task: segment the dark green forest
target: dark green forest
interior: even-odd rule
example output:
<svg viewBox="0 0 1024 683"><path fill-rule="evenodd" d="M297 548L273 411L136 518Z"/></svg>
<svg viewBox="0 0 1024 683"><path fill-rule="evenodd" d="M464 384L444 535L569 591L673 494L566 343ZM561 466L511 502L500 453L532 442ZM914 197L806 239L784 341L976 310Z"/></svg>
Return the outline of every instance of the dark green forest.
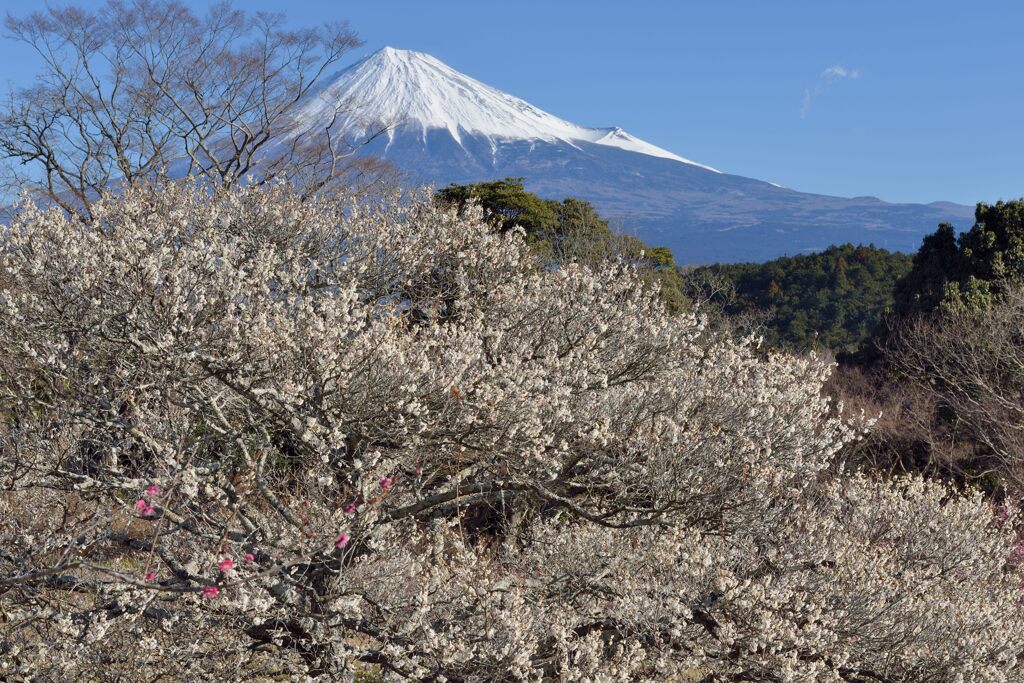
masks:
<svg viewBox="0 0 1024 683"><path fill-rule="evenodd" d="M837 351L853 351L869 337L893 304L894 284L911 270L911 257L870 246L846 245L831 247L820 253L780 258L766 263L720 264L695 268L683 274L692 296L701 296L729 316L760 314L766 342L770 345L797 349L825 348Z"/></svg>

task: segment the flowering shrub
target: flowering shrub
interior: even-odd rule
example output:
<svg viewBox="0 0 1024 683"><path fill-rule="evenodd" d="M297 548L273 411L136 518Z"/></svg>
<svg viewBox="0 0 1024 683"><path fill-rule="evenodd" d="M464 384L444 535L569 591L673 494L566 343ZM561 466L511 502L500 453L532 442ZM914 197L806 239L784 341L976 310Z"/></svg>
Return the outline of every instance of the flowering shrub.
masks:
<svg viewBox="0 0 1024 683"><path fill-rule="evenodd" d="M629 268L537 267L518 233L495 234L473 213L461 217L416 199L300 198L286 188L243 188L209 194L187 185L134 189L96 203L88 225L26 204L0 240L0 548L0 663L7 678L169 677L184 680L254 676L331 680L373 670L385 680L596 680L1019 681L1023 643L1016 512L920 479L885 482L845 472L833 458L867 423L837 418L819 390L830 369L812 357L760 356L749 342L714 337L692 314L669 318Z"/></svg>

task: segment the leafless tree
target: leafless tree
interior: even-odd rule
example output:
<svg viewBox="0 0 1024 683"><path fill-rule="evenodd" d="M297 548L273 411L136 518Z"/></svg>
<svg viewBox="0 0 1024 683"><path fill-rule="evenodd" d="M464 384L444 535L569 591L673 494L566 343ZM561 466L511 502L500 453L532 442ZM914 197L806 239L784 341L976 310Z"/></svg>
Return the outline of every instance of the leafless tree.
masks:
<svg viewBox="0 0 1024 683"><path fill-rule="evenodd" d="M933 420L943 424L949 441L962 456L963 444L971 445L972 456L959 464L976 476L993 471L1019 489L1024 483L1024 288L1008 285L1000 302L980 311L963 308L951 310L936 318L914 320L895 329L886 348L887 357L893 366L934 409Z"/></svg>
<svg viewBox="0 0 1024 683"><path fill-rule="evenodd" d="M8 16L5 23L9 36L32 47L45 64L34 85L11 93L0 117L0 151L7 161L7 181L12 188L33 190L67 210L88 216L90 203L111 183L132 183L161 176L198 176L218 186L255 179L259 182L286 180L313 191L372 163L354 160L353 153L361 141L341 137L329 115L313 125L295 120L299 105L312 96L333 65L360 42L346 23L328 24L319 28L289 29L281 15L238 11L225 2L216 4L202 17L179 1L111 0L100 11L90 11L76 7L52 7L21 17ZM334 117L351 104L339 102Z"/></svg>
<svg viewBox="0 0 1024 683"><path fill-rule="evenodd" d="M700 310L707 319L710 329L722 331L738 336L762 336L769 320L773 315L772 311L751 309L741 311L737 309L739 298L735 282L728 277L710 268L702 267L686 267L681 274L681 291L695 309Z"/></svg>
<svg viewBox="0 0 1024 683"><path fill-rule="evenodd" d="M963 481L976 456L970 442L958 437L947 422L939 418L941 401L934 391L923 391L914 382L896 381L887 369L871 366L841 364L826 386L826 392L853 414L862 413L877 419L870 433L863 439L848 446L843 457L847 463L891 476L919 473L930 478Z"/></svg>

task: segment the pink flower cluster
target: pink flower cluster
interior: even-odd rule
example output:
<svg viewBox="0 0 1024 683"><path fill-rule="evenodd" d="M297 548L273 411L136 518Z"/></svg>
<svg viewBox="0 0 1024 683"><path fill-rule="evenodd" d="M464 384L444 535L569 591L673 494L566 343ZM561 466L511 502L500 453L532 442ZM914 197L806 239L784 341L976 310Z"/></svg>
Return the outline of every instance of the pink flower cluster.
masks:
<svg viewBox="0 0 1024 683"><path fill-rule="evenodd" d="M350 539L349 535L345 532L341 532L337 538L335 542L335 547L340 549L345 547L348 543Z"/></svg>
<svg viewBox="0 0 1024 683"><path fill-rule="evenodd" d="M155 508L152 504L144 498L139 498L135 505L135 509L143 516L150 516L154 514ZM155 484L149 484L144 490L145 495L150 498L156 497L160 492L159 486Z"/></svg>
<svg viewBox="0 0 1024 683"><path fill-rule="evenodd" d="M226 574L235 569L235 561L230 557L224 557L216 565L220 572ZM204 598L211 600L219 596L220 589L217 585L211 585L203 588L201 593ZM255 557L253 553L246 553L243 558L248 565L255 561ZM147 581L151 580L150 576L155 578L155 573L151 573L147 575Z"/></svg>

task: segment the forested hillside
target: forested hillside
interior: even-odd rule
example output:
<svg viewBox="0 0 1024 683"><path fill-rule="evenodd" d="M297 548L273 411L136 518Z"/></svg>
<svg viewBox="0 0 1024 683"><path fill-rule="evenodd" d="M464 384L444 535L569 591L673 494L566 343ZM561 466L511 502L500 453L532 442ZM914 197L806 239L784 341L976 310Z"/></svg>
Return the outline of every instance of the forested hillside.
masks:
<svg viewBox="0 0 1024 683"><path fill-rule="evenodd" d="M730 316L760 314L767 344L800 350L817 348L851 352L867 339L893 304L893 289L896 282L910 270L911 256L869 246L846 245L831 247L820 253L781 258L761 264L721 264L696 268L684 272L684 279L690 292L695 292Z"/></svg>

